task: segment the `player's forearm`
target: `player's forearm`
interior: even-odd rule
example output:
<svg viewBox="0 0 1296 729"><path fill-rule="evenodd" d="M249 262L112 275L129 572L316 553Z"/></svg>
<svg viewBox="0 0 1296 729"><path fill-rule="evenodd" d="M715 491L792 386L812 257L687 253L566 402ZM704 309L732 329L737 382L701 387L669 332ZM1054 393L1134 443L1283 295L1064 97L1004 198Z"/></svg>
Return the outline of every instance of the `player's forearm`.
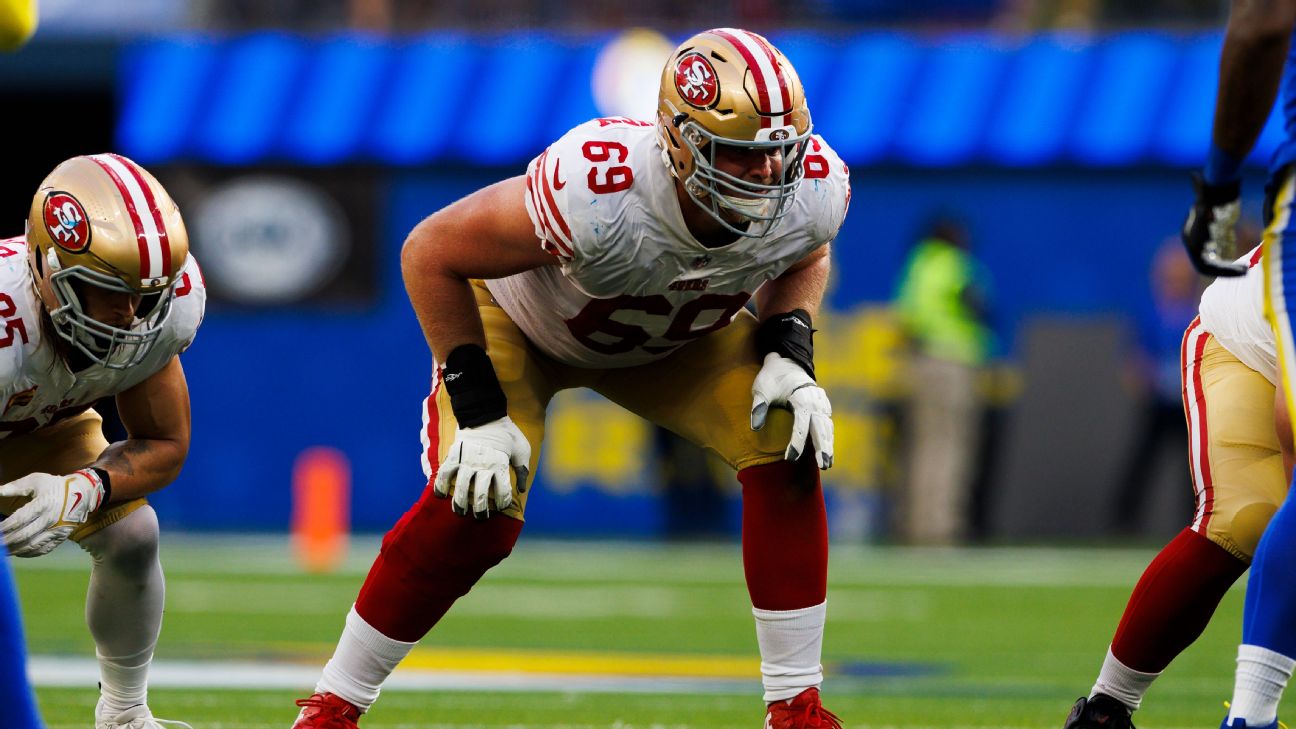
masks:
<svg viewBox="0 0 1296 729"><path fill-rule="evenodd" d="M507 416L507 399L487 352L483 327L472 287L467 278L442 264L437 257L427 255L429 249L407 244L401 260L407 289L433 356L442 368L439 381L443 382L459 428L474 428L489 424Z"/></svg>
<svg viewBox="0 0 1296 729"><path fill-rule="evenodd" d="M758 316L762 321L773 315L800 309L805 310L812 318L816 317L827 286L831 266L826 247L805 265L795 266L784 274L768 282L758 290L755 297Z"/></svg>
<svg viewBox="0 0 1296 729"><path fill-rule="evenodd" d="M1296 3L1292 0L1234 0L1221 54L1219 86L1214 122L1213 140L1216 147L1240 160L1249 154L1265 125L1276 97L1296 15Z"/></svg>
<svg viewBox="0 0 1296 729"><path fill-rule="evenodd" d="M443 363L451 351L464 344L475 344L485 349L485 336L472 287L467 277L452 270L439 259L434 248L435 242L424 236L417 237L412 233L402 251L402 273L407 292L429 347L437 361Z"/></svg>
<svg viewBox="0 0 1296 729"><path fill-rule="evenodd" d="M426 340L436 361L443 364L450 353L462 345L474 344L485 349L486 345L484 331L471 285L465 280L449 276L427 276L415 285L407 284L411 300Z"/></svg>
<svg viewBox="0 0 1296 729"><path fill-rule="evenodd" d="M91 466L107 472L111 491L110 503L120 503L144 496L157 491L172 483L180 472L188 452L188 438L167 439L159 438L130 438L110 445Z"/></svg>

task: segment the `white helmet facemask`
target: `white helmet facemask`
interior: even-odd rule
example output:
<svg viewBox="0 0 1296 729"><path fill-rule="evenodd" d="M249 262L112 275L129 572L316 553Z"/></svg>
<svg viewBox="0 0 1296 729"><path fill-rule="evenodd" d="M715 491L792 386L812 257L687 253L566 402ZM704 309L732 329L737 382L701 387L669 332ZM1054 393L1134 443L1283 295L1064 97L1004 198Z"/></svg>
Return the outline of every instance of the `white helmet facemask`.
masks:
<svg viewBox="0 0 1296 729"><path fill-rule="evenodd" d="M61 267L56 255L51 250L45 261L51 270L50 280L59 305L49 312L55 331L92 361L109 369L127 369L143 361L157 341L171 313L175 290L174 282L160 293L144 295L130 328L122 328L103 323L89 316L85 311L74 282L127 294L138 294L118 278L81 266Z"/></svg>
<svg viewBox="0 0 1296 729"><path fill-rule="evenodd" d="M734 140L716 136L694 121L686 120L680 126L680 136L694 159L695 169L683 183L691 199L733 233L748 237L764 237L788 212L792 201L802 181L804 156L813 128L808 126L804 134L796 135L794 128L786 127L761 131L766 138L754 141ZM725 146L781 152L782 158L782 179L768 185L742 179L717 169L717 154ZM735 216L741 220L736 224L729 219Z"/></svg>

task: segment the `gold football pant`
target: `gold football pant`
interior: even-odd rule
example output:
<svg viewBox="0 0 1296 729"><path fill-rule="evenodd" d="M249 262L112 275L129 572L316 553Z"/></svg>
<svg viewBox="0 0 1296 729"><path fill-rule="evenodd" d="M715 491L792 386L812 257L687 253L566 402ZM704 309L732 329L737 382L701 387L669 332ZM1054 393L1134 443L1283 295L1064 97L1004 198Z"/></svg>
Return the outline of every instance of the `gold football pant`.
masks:
<svg viewBox="0 0 1296 729"><path fill-rule="evenodd" d="M751 387L761 364L753 343L757 322L749 312L742 310L730 325L687 344L661 360L633 367L613 369L588 369L558 363L537 350L478 281L473 286L485 331L488 351L508 401L508 413L531 444L532 454L528 469L535 474L543 439L546 407L555 393L564 389L587 387L653 423L668 429L716 455L736 470L781 460L791 435L791 414L784 410L772 410L765 426L759 432L750 429ZM423 405L423 462L425 474L430 478L452 444L458 427L437 370L432 393ZM527 494L518 494L514 483L514 502L504 513L522 520Z"/></svg>
<svg viewBox="0 0 1296 729"><path fill-rule="evenodd" d="M1185 333L1182 352L1185 416L1188 425L1191 473L1196 496L1196 505L1191 528L1235 556L1249 563L1267 523L1285 498L1288 486L1273 420L1275 388L1264 376L1242 363L1201 326L1196 319Z"/></svg>
<svg viewBox="0 0 1296 729"><path fill-rule="evenodd" d="M46 427L20 435L15 435L0 441L0 483L7 483L32 473L67 474L87 466L96 460L109 445L102 432L102 418L92 409L81 414ZM118 504L93 514L87 522L73 532L69 539L78 542L127 516L148 503L143 497ZM10 514L25 502L20 498L0 498L0 514Z"/></svg>

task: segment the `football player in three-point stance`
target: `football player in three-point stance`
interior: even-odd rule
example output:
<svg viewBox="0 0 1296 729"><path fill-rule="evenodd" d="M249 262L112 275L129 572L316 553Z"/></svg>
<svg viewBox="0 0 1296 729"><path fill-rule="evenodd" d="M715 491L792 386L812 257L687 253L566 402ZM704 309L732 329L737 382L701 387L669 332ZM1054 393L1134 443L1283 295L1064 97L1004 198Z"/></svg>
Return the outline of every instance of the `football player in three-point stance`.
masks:
<svg viewBox="0 0 1296 729"><path fill-rule="evenodd" d="M1289 445L1280 444L1274 413L1283 414L1276 392L1278 366L1274 334L1264 314L1264 280L1259 247L1236 264L1248 273L1243 277L1217 279L1203 292L1198 315L1185 332L1182 347L1182 386L1196 504L1192 522L1164 548L1149 565L1133 591L1090 694L1077 700L1066 722L1065 729L1127 729L1150 686L1174 658L1200 636L1224 595L1248 567L1268 522L1285 498L1293 457Z"/></svg>
<svg viewBox="0 0 1296 729"><path fill-rule="evenodd" d="M18 557L43 556L68 538L78 543L93 559L85 613L100 667L100 697L96 707L95 729L161 729L147 706L147 674L161 624L165 588L158 554L159 522L144 497L174 481L186 457L190 436L189 397L178 355L192 343L204 312L205 292L179 210L160 184L138 164L116 154L70 158L51 171L32 200L25 236L0 240L0 485L0 533L9 552ZM128 438L109 445L92 403L113 395Z"/></svg>
<svg viewBox="0 0 1296 729"><path fill-rule="evenodd" d="M574 128L531 162L526 174L492 185L426 218L409 234L401 257L406 285L429 345L439 364L424 409L424 467L429 480L423 495L386 536L313 696L299 701L298 729L355 726L399 661L488 570L509 554L522 529L528 478L538 459L547 403L562 388L587 387L715 453L736 469L743 488L743 555L762 661L767 729L841 726L820 703L821 651L826 601L827 529L818 471L833 464L830 401L814 379L811 326L829 274L828 248L846 213L849 197L847 168L813 131L801 84L788 60L761 36L732 28L696 34L673 53L663 72L657 120L597 119ZM757 316L743 308L754 296Z"/></svg>

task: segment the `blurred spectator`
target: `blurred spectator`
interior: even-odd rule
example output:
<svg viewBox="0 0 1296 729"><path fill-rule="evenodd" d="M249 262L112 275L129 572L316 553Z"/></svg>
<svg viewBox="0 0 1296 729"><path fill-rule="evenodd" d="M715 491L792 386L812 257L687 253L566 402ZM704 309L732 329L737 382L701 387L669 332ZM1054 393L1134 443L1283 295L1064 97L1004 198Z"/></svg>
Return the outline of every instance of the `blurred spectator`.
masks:
<svg viewBox="0 0 1296 729"><path fill-rule="evenodd" d="M914 246L904 267L896 301L897 315L911 345L910 392L905 420L907 448L905 488L899 496L898 536L906 542L925 544L954 544L967 539L970 525L970 488L974 477L983 404L978 393L978 376L989 356L993 336L986 323L989 297L989 274L970 253L967 233L962 223L953 217L937 217L926 235Z"/></svg>

